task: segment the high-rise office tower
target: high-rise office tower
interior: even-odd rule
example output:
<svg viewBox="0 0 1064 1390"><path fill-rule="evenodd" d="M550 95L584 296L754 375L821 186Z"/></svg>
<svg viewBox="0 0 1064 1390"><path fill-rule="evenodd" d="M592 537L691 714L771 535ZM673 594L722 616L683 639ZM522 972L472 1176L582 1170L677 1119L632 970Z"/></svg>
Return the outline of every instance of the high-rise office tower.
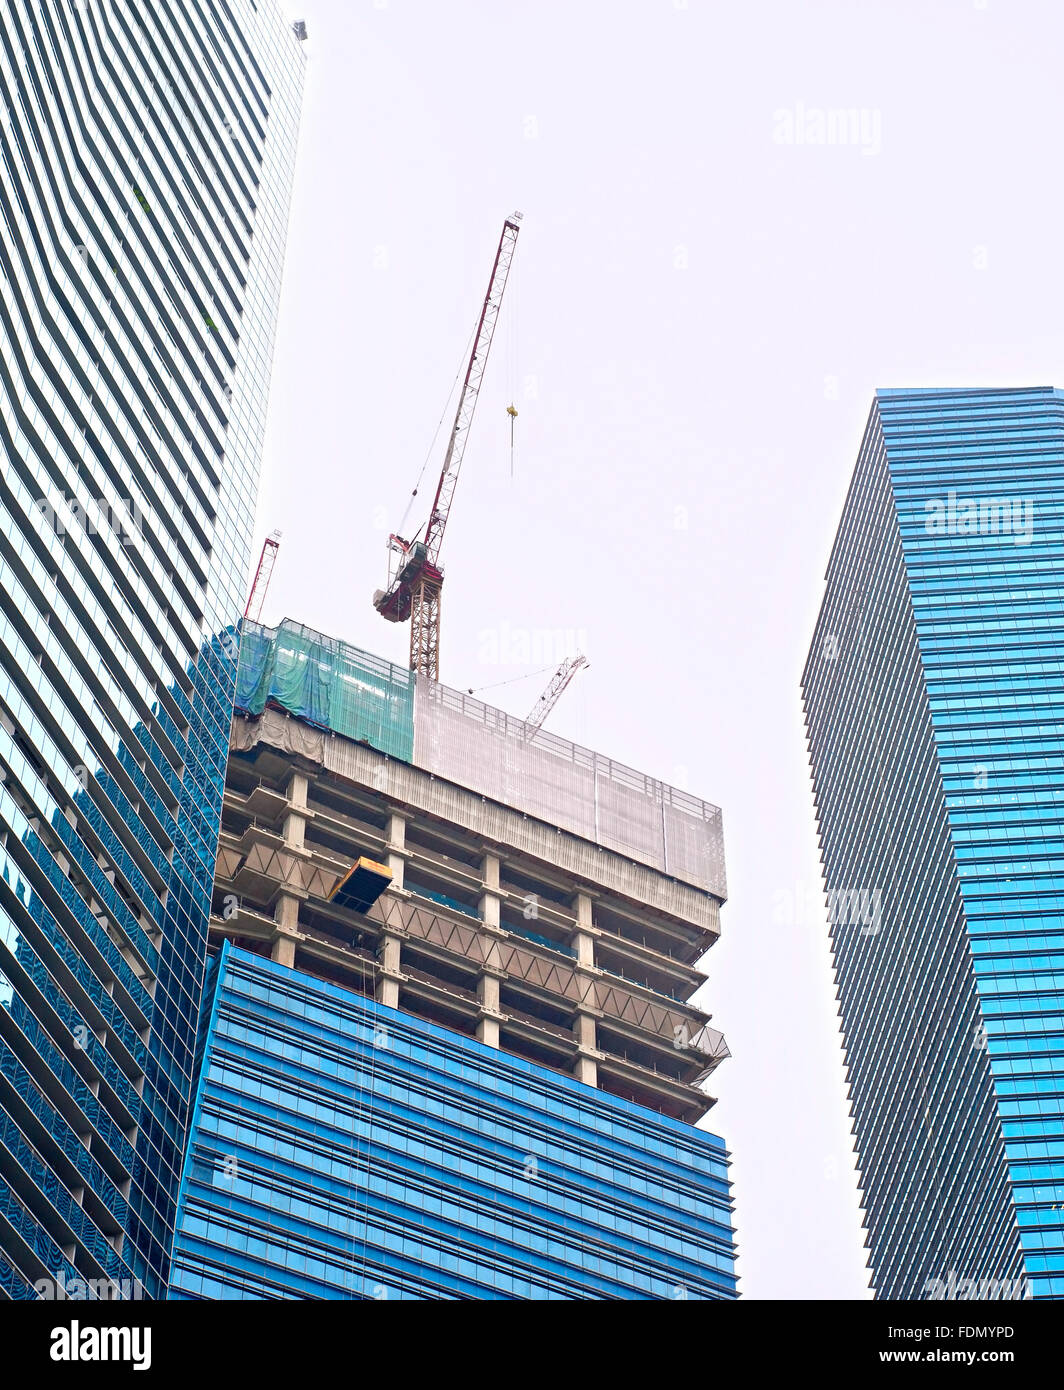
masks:
<svg viewBox="0 0 1064 1390"><path fill-rule="evenodd" d="M161 1295L165 1290L188 1109L236 665L236 625L242 613L302 83L302 43L269 0L7 0L0 16L0 1293L17 1299L48 1293Z"/></svg>
<svg viewBox="0 0 1064 1390"><path fill-rule="evenodd" d="M1064 1297L1064 606L1064 394L1052 390L880 391L874 403L827 572L827 589L802 681L849 1084L875 1291L882 1298Z"/></svg>
<svg viewBox="0 0 1064 1390"><path fill-rule="evenodd" d="M722 1140L694 1125L712 1103L702 1083L728 1052L723 1038L690 998L704 980L696 964L717 937L725 889L720 812L697 798L361 651L291 624L245 632L214 901L211 976L200 1046L201 1063L175 1242L172 1295L184 1298L590 1298L733 1299L736 1289L728 1159Z"/></svg>

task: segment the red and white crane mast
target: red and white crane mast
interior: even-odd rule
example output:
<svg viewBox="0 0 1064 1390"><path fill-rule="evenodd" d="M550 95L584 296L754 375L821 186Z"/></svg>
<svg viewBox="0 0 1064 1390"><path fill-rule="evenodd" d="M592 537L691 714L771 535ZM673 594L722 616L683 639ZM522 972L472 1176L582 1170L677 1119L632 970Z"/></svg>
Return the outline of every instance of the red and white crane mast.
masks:
<svg viewBox="0 0 1064 1390"><path fill-rule="evenodd" d="M275 564L282 535L281 530L275 530L265 541L245 612L244 619L256 624L260 622L263 607Z"/></svg>
<svg viewBox="0 0 1064 1390"><path fill-rule="evenodd" d="M441 474L423 540L407 541L394 534L388 539L391 561L388 589L375 593L374 605L384 618L393 622L411 621L410 669L438 682L443 572L439 566L439 556L484 375L520 229L521 213L514 213L504 224L476 333Z"/></svg>

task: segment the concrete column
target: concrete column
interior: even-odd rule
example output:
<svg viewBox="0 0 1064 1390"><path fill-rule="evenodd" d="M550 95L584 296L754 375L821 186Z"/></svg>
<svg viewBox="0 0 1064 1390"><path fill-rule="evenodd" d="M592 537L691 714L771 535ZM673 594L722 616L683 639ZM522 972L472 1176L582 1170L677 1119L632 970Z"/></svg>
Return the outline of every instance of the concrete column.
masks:
<svg viewBox="0 0 1064 1390"><path fill-rule="evenodd" d="M281 892L278 896L274 912L274 919L282 930L292 933L298 932L298 921L299 899L291 893Z"/></svg>
<svg viewBox="0 0 1064 1390"><path fill-rule="evenodd" d="M481 1011L477 1026L476 1035L478 1040L490 1046L498 1048L500 1040L498 1017L490 1017L500 1013L500 977L492 973L481 973L478 978L477 993Z"/></svg>
<svg viewBox="0 0 1064 1390"><path fill-rule="evenodd" d="M582 892L577 894L573 900L572 905L576 921L576 928L571 943L577 954L578 963L583 966L595 967L593 915L593 900L589 894Z"/></svg>
<svg viewBox="0 0 1064 1390"><path fill-rule="evenodd" d="M571 944L576 953L577 961L581 966L590 967L595 967L594 938L590 933L578 931L573 935Z"/></svg>
<svg viewBox="0 0 1064 1390"><path fill-rule="evenodd" d="M289 781L287 792L289 810L284 820L282 833L287 847L302 850L305 844L305 832L308 810L309 778L304 773L294 772Z"/></svg>
<svg viewBox="0 0 1064 1390"><path fill-rule="evenodd" d="M579 1051L573 1069L573 1074L577 1080L593 1087L597 1087L597 1063L594 1055L597 1049L596 1026L594 1014L577 1012L573 1029Z"/></svg>
<svg viewBox="0 0 1064 1390"><path fill-rule="evenodd" d="M578 1008L573 1029L578 1051L572 1074L579 1080L589 1086L597 1086L597 1043L596 1010L581 1004ZM571 941L581 967L594 969L594 947L593 902L591 895L580 891L573 899L572 906L576 920L576 929ZM578 978L585 987L590 983L589 976L581 972Z"/></svg>
<svg viewBox="0 0 1064 1390"><path fill-rule="evenodd" d="M401 971L401 938L385 931L382 935L378 951L379 968L375 993L376 1002L397 1009L399 1005L399 978Z"/></svg>
<svg viewBox="0 0 1064 1390"><path fill-rule="evenodd" d="M376 1003L395 1009L399 1009L399 986L397 981L382 976L378 978L375 994Z"/></svg>
<svg viewBox="0 0 1064 1390"><path fill-rule="evenodd" d="M500 874L500 860L498 854L486 853L483 859L481 869L483 892L478 903L478 908L481 918L487 926L499 928L501 919Z"/></svg>
<svg viewBox="0 0 1064 1390"><path fill-rule="evenodd" d="M387 865L392 873L392 883L395 888L403 889L405 862L408 855L405 842L406 820L402 815L393 812L387 821L385 850Z"/></svg>
<svg viewBox="0 0 1064 1390"><path fill-rule="evenodd" d="M306 810L308 805L309 785L309 778L307 774L294 771L290 778L287 793L288 802L297 809Z"/></svg>
<svg viewBox="0 0 1064 1390"><path fill-rule="evenodd" d="M573 1028L578 1050L573 1069L574 1076L586 1085L597 1086L597 1010L579 1005ZM583 986L588 986L591 978L582 971L595 969L595 930L593 920L593 896L586 892L577 892L571 903L576 922L571 942L578 964L582 968L579 978Z"/></svg>
<svg viewBox="0 0 1064 1390"><path fill-rule="evenodd" d="M274 912L277 928L271 943L271 959L290 969L295 968L295 954L296 944L299 937L299 899L291 894L281 893L278 897Z"/></svg>
<svg viewBox="0 0 1064 1390"><path fill-rule="evenodd" d="M271 950L271 959L289 969L295 969L295 953L296 943L294 938L285 934L277 934L273 939Z"/></svg>

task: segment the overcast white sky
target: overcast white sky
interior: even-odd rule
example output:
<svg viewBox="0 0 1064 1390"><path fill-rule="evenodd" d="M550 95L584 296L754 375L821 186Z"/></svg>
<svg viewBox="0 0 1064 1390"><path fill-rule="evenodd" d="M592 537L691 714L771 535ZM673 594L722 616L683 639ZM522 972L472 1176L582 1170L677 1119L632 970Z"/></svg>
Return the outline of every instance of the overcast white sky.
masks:
<svg viewBox="0 0 1064 1390"><path fill-rule="evenodd" d="M560 703L549 727L723 806L731 894L701 997L735 1054L712 1078L719 1102L705 1121L731 1145L743 1294L758 1298L864 1298L868 1287L797 686L835 528L875 386L1060 384L1060 59L1064 8L1051 0L309 0L285 0L309 25L307 88L258 531L285 530L265 619L289 616L406 664L407 631L379 620L370 596L384 582L384 537L399 521L441 415L484 292L504 215L526 213L515 268L446 540L442 679L476 689L532 673L555 659L549 637L570 634L593 662ZM485 693L485 698L524 715L548 678L544 673ZM520 411L513 479L505 407L513 396ZM442 455L436 448L420 501L427 506ZM854 113L843 126L819 118L838 109ZM523 666L522 634L540 648Z"/></svg>

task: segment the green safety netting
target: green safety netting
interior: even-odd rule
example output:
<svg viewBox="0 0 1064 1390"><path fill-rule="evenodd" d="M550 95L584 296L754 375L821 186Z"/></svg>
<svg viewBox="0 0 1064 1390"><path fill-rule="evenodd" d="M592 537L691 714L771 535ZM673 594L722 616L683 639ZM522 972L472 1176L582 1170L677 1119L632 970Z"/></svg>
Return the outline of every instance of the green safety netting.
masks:
<svg viewBox="0 0 1064 1390"><path fill-rule="evenodd" d="M248 715L259 716L268 705L277 706L320 728L328 729L409 762L413 757L414 729L414 679L410 671L286 619L275 630L246 622L242 636L235 708Z"/></svg>

